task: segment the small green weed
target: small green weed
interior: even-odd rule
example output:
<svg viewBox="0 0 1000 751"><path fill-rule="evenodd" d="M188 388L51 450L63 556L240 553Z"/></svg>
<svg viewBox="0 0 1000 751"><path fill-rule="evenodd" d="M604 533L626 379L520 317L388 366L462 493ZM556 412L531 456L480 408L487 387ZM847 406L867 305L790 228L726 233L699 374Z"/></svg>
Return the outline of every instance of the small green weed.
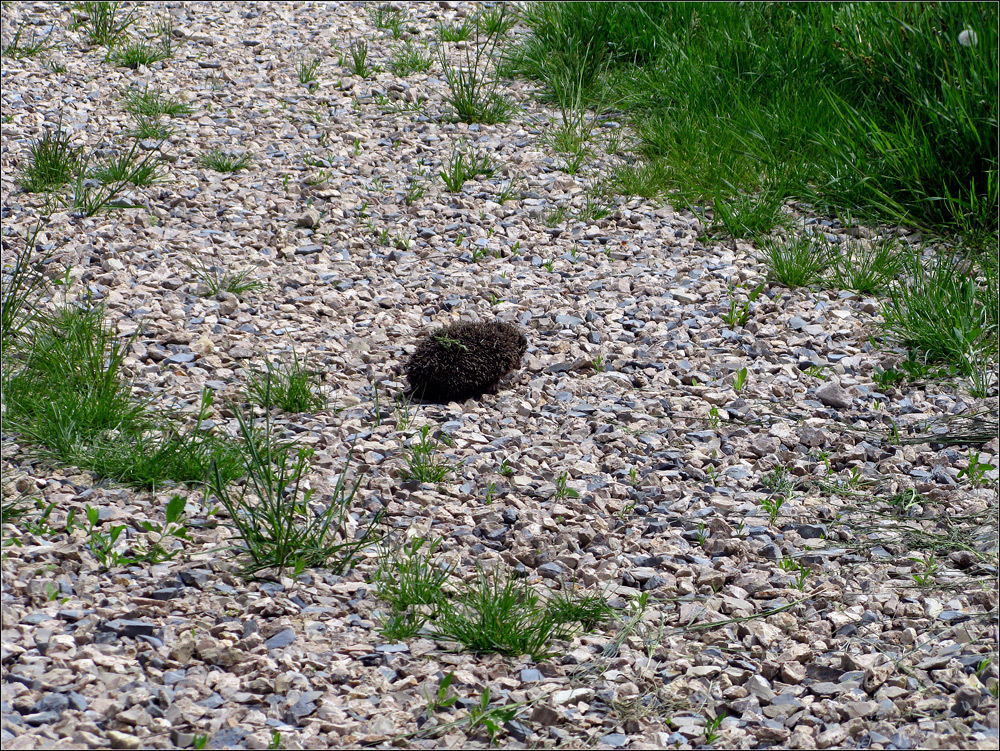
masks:
<svg viewBox="0 0 1000 751"><path fill-rule="evenodd" d="M742 392L746 384L748 375L748 371L746 367L743 367L735 374L733 384L734 391L738 394Z"/></svg>
<svg viewBox="0 0 1000 751"><path fill-rule="evenodd" d="M444 165L444 169L439 174L449 192L459 192L466 181L481 176L491 176L495 170L495 165L488 155L478 153L463 142L454 149L448 162Z"/></svg>
<svg viewBox="0 0 1000 751"><path fill-rule="evenodd" d="M731 328L745 325L749 319L755 302L763 290L765 284L760 284L746 294L746 299L741 303L737 304L735 290L737 289L730 285L730 298L729 307L719 315L725 323Z"/></svg>
<svg viewBox="0 0 1000 751"><path fill-rule="evenodd" d="M987 482L985 478L986 473L996 469L992 464L980 461L980 452L976 451L970 453L967 466L959 471L958 476L959 480L965 478L973 488L985 485Z"/></svg>
<svg viewBox="0 0 1000 751"><path fill-rule="evenodd" d="M201 165L220 173L235 173L248 168L252 161L252 157L247 153L241 154L219 148L203 153L199 160Z"/></svg>
<svg viewBox="0 0 1000 751"><path fill-rule="evenodd" d="M252 370L248 373L247 392L250 401L261 406L271 404L291 414L320 411L328 407L328 398L319 390L323 379L319 372L306 369L299 361L293 349L292 361L282 365L276 365L266 360L264 371Z"/></svg>
<svg viewBox="0 0 1000 751"><path fill-rule="evenodd" d="M928 587L934 585L940 566L932 552L926 559L917 557L910 557L908 560L912 561L919 570L911 574L914 581L919 587Z"/></svg>
<svg viewBox="0 0 1000 751"><path fill-rule="evenodd" d="M408 39L402 47L397 48L396 52L390 64L390 68L396 75L404 77L416 72L425 73L432 67L434 59L427 51L421 49Z"/></svg>
<svg viewBox="0 0 1000 751"><path fill-rule="evenodd" d="M504 724L514 719L517 713L517 707L490 707L491 693L489 686L485 686L478 705L474 705L468 709L468 729L473 735L481 728L487 731L491 746L495 745L497 738Z"/></svg>
<svg viewBox="0 0 1000 751"><path fill-rule="evenodd" d="M136 117L158 118L160 115L177 116L192 114L193 110L191 106L176 99L165 96L162 92L156 90L150 91L147 87L146 91L131 91L123 100L123 105L125 110Z"/></svg>
<svg viewBox="0 0 1000 751"><path fill-rule="evenodd" d="M563 472L556 478L555 485L555 490L553 498L557 500L563 500L567 498L577 498L581 495L578 491L568 486L568 474Z"/></svg>
<svg viewBox="0 0 1000 751"><path fill-rule="evenodd" d="M132 562L132 560L115 549L118 540L126 525L110 525L107 531L101 531L97 529L100 519L100 511L88 504L85 508L87 523L87 540L90 551L100 563L103 568L108 569L123 564Z"/></svg>
<svg viewBox="0 0 1000 751"><path fill-rule="evenodd" d="M51 29L44 38L38 39L33 30L29 39L21 39L26 25L22 23L18 27L10 43L0 51L0 56L15 59L21 59L35 56L50 49L52 45L46 44L52 33Z"/></svg>
<svg viewBox="0 0 1000 751"><path fill-rule="evenodd" d="M428 705L424 714L429 720L429 717L442 709L447 709L453 706L457 701L458 697L454 695L449 695L449 689L455 678L454 673L450 671L440 679L434 696L425 693L425 697Z"/></svg>
<svg viewBox="0 0 1000 751"><path fill-rule="evenodd" d="M366 40L357 40L351 43L349 49L351 57L351 69L354 74L365 79L373 71L368 64L368 45Z"/></svg>
<svg viewBox="0 0 1000 751"><path fill-rule="evenodd" d="M39 138L32 141L29 147L29 163L22 169L19 181L25 191L31 193L45 192L58 188L68 183L79 168L81 160L81 149L72 145L70 135L64 132L60 122L54 130L47 127Z"/></svg>
<svg viewBox="0 0 1000 751"><path fill-rule="evenodd" d="M703 735L704 735L705 744L710 746L720 739L720 734L717 732L726 716L724 711L706 722Z"/></svg>
<svg viewBox="0 0 1000 751"><path fill-rule="evenodd" d="M790 288L809 286L819 281L830 264L831 250L824 240L803 236L787 240L768 238L762 239L763 253L759 258L767 267L767 278Z"/></svg>
<svg viewBox="0 0 1000 751"><path fill-rule="evenodd" d="M425 425L417 433L413 435L406 451L407 468L401 473L404 479L422 482L438 483L442 481L456 469L456 465L442 459L437 454L437 442L429 436L431 425Z"/></svg>
<svg viewBox="0 0 1000 751"><path fill-rule="evenodd" d="M784 466L780 466L765 474L762 479L762 484L767 491L773 495L781 494L786 495L790 493L795 488L795 483L791 476L790 470Z"/></svg>

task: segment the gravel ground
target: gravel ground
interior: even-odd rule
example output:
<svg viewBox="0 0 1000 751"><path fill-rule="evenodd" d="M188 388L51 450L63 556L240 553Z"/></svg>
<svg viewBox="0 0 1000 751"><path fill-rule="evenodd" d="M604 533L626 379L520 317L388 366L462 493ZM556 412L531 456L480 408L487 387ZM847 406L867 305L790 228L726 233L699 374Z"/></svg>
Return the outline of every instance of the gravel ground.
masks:
<svg viewBox="0 0 1000 751"><path fill-rule="evenodd" d="M713 744L733 748L997 748L997 709L996 470L981 488L968 482L969 445L943 446L933 431L997 406L950 384L921 383L882 391L872 376L900 355L876 347L879 302L847 292L764 287L745 326L730 328L722 320L735 284L747 291L765 280L750 244L709 236L696 216L668 205L619 198L602 220L580 221L590 190L613 164L601 145L625 133L613 120L595 125L594 157L574 176L541 140L558 116L538 104L523 81L504 88L518 106L510 124L476 126L452 121L441 66L401 79L387 64L399 43L375 27L362 3L151 3L140 6L138 27L170 14L179 45L173 58L138 71L115 67L71 25L69 4L24 2L3 5L4 45L21 22L58 45L40 57L3 60L3 259L42 212L43 196L21 192L16 180L32 139L57 122L89 149L107 149L132 123L119 102L125 91L150 85L191 104L194 114L171 119L167 181L123 196L137 206L87 218L56 210L39 239L56 277L70 268L71 293L103 301L122 335L143 327L125 362L138 394L194 413L203 387L238 399L248 369L296 355L323 372L331 410L276 418L281 428L315 450L310 481L319 497L333 489L352 441L359 488L353 520L361 527L379 509L396 535L442 537L441 554L463 579L503 563L543 589L572 586L607 595L620 618L556 647L556 658L539 662L449 650L426 638L390 644L379 634L374 549L343 577L319 569L247 583L220 544L228 533L206 524L203 494L175 488L143 493L33 459L12 433L3 435L4 498L19 491L53 504L52 534L18 533L2 559L3 748L188 748L206 734L211 748L267 748L278 731L282 748L381 747L486 747L489 733L464 721L488 688L493 707L516 706L517 716L498 729L497 743L506 747L693 748L712 740L708 721L725 714ZM530 340L523 366L498 393L460 403L389 408L406 384L401 370L422 334L453 322L499 319L519 325ZM168 563L102 570L81 530L61 532L70 509L100 508L103 524L124 524L122 546L134 544L177 492L187 497L191 541ZM452 440L442 451L460 468L439 486L402 480L405 444L423 424ZM435 40L437 23L460 21L476 11L472 3L402 3L405 39ZM461 142L496 161L497 173L447 193L437 173ZM242 295L204 296L198 264L249 273L267 287ZM847 228L789 205L794 233L825 232L834 243L905 231ZM252 167L231 176L200 167L198 157L214 146L251 154ZM377 74L353 76L339 55L364 38ZM796 486L772 523L765 506L781 467ZM428 699L449 671L457 703L426 715ZM321 58L313 91L298 81L299 60ZM212 416L219 429L236 430L232 412L219 406ZM1000 464L995 439L977 448L981 462Z"/></svg>

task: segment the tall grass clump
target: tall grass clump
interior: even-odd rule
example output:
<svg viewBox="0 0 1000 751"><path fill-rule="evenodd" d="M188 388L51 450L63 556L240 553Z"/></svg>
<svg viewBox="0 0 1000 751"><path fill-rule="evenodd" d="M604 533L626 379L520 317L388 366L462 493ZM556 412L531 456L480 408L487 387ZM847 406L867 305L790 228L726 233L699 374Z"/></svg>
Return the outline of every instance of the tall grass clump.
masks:
<svg viewBox="0 0 1000 751"><path fill-rule="evenodd" d="M251 416L238 408L236 412L247 480L237 491L217 468L211 479L210 491L226 510L234 536L234 546L242 561L242 574L252 576L264 569L272 568L280 572L289 567L297 573L306 567L323 566L339 573L351 567L360 549L378 542L373 532L381 516L377 513L367 526L352 534L354 523L349 515L354 497L362 480L361 474L352 483L348 479L348 465L344 466L332 491L315 501L307 477L312 449L276 439L267 404L263 427L254 426Z"/></svg>
<svg viewBox="0 0 1000 751"><path fill-rule="evenodd" d="M61 121L54 129L46 128L40 137L32 141L29 147L29 162L22 168L19 182L25 191L31 193L45 192L61 187L70 181L78 170L81 160L81 149L73 145L69 134L62 130Z"/></svg>
<svg viewBox="0 0 1000 751"><path fill-rule="evenodd" d="M458 120L468 123L495 124L509 120L515 109L514 104L500 92L500 78L493 61L499 57L499 46L503 37L502 32L505 6L501 6L500 19L489 27L493 31L476 31L475 42L466 48L464 64L452 64L444 44L439 45L439 57L449 91L444 100L454 108Z"/></svg>
<svg viewBox="0 0 1000 751"><path fill-rule="evenodd" d="M176 414L163 415L146 400L136 398L123 369L132 339L123 339L107 321L101 305L66 305L22 327L24 340L11 354L5 344L3 372L3 403L6 410L4 425L21 436L40 457L81 468L136 487L153 488L169 481L196 485L206 481L213 462L223 468L219 471L230 480L240 472L239 453L227 439L202 428L212 401L205 394L194 425L186 428Z"/></svg>
<svg viewBox="0 0 1000 751"><path fill-rule="evenodd" d="M18 338L23 330L31 324L38 314L40 297L48 286L48 280L36 267L47 259L36 254L36 240L46 220L41 218L25 239L24 247L16 252L12 264L3 266L0 276L0 339L4 342L5 356L13 339Z"/></svg>
<svg viewBox="0 0 1000 751"><path fill-rule="evenodd" d="M999 329L995 284L997 280L995 260L984 264L985 284L977 284L973 266L950 254L940 254L926 261L915 255L908 263L902 279L892 285L882 309L886 330L898 344L920 353L927 361L953 366L962 376L972 376L996 358Z"/></svg>
<svg viewBox="0 0 1000 751"><path fill-rule="evenodd" d="M822 210L849 209L874 218L981 235L997 227L997 6L977 3L908 3L784 4L786 3L532 3L521 16L532 33L508 55L504 71L540 80L549 99L557 101L559 82L574 76L583 83L585 103L612 102L623 111L641 138L636 169L657 180L640 184L645 194L672 191L675 201L697 204L762 192L779 180L786 195L806 200Z"/></svg>

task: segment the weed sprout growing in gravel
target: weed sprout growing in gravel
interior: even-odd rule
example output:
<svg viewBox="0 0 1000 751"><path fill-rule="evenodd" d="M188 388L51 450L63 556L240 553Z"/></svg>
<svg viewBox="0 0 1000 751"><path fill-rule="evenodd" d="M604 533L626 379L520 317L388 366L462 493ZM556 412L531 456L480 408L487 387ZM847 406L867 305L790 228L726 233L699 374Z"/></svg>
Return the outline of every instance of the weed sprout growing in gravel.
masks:
<svg viewBox="0 0 1000 751"><path fill-rule="evenodd" d="M247 480L237 492L216 468L209 482L210 491L224 508L239 543L233 547L248 560L241 568L242 575L251 576L264 569L272 568L280 572L289 567L298 572L307 567L323 566L338 574L351 567L359 550L376 541L374 531L381 514L374 515L369 524L355 535L349 533L349 511L363 477L359 475L352 484L348 479L348 464L343 467L333 490L322 499L313 500L313 490L306 481L312 449L276 439L274 434L267 400L265 404L264 428L253 427L251 417L241 409L235 409Z"/></svg>
<svg viewBox="0 0 1000 751"><path fill-rule="evenodd" d="M444 99L453 107L460 121L470 123L494 124L508 121L514 110L514 104L499 92L500 82L495 73L489 70L490 62L495 58L497 48L503 36L499 31L502 26L502 21L492 24L493 31L481 35L477 30L476 42L465 49L465 65L450 65L444 43L439 46L440 61L450 93ZM442 36L454 33L441 26ZM481 43L480 36L484 37Z"/></svg>
<svg viewBox="0 0 1000 751"><path fill-rule="evenodd" d="M31 143L29 150L29 163L23 168L19 181L23 189L30 193L45 192L62 186L70 181L79 168L81 160L81 149L72 145L70 135L63 131L61 122L53 129L46 127L42 135Z"/></svg>

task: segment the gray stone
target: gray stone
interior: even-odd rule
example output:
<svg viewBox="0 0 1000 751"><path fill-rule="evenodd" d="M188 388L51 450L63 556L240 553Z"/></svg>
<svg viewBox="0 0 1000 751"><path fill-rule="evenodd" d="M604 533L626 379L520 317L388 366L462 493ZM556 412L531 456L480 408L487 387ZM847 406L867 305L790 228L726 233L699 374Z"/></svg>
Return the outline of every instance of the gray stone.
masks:
<svg viewBox="0 0 1000 751"><path fill-rule="evenodd" d="M66 695L59 693L50 693L41 698L35 705L34 710L37 713L52 712L61 712L69 706L69 699Z"/></svg>
<svg viewBox="0 0 1000 751"><path fill-rule="evenodd" d="M759 675L752 675L747 681L745 686L748 691L755 696L762 702L768 703L774 700L775 696L775 692L766 679Z"/></svg>
<svg viewBox="0 0 1000 751"><path fill-rule="evenodd" d="M122 619L115 619L104 624L104 629L114 631L120 636L136 637L140 635L153 636L158 628L157 624L150 622L140 620Z"/></svg>
<svg viewBox="0 0 1000 751"><path fill-rule="evenodd" d="M629 736L619 733L611 733L600 738L599 743L615 748L619 748L623 747L629 743Z"/></svg>
<svg viewBox="0 0 1000 751"><path fill-rule="evenodd" d="M295 630L291 628L287 628L280 631L264 642L265 646L269 649L279 649L288 646L294 642L296 638Z"/></svg>
<svg viewBox="0 0 1000 751"><path fill-rule="evenodd" d="M298 217L296 221L296 227L314 228L319 225L321 217L319 211L314 208L309 208Z"/></svg>
<svg viewBox="0 0 1000 751"><path fill-rule="evenodd" d="M556 563L546 563L539 566L537 570L538 574L544 578L553 579L558 579L566 573L565 569L560 565Z"/></svg>
<svg viewBox="0 0 1000 751"><path fill-rule="evenodd" d="M827 535L827 529L825 525L821 524L804 524L797 527L797 531L800 536L805 539L824 539Z"/></svg>
<svg viewBox="0 0 1000 751"><path fill-rule="evenodd" d="M851 407L853 400L852 396L835 380L830 380L825 383L816 389L815 394L816 398L824 405L836 408L845 409Z"/></svg>
<svg viewBox="0 0 1000 751"><path fill-rule="evenodd" d="M27 724L33 726L38 726L55 722L61 718L61 713L56 711L46 711L44 712L31 713L22 716L22 720Z"/></svg>

